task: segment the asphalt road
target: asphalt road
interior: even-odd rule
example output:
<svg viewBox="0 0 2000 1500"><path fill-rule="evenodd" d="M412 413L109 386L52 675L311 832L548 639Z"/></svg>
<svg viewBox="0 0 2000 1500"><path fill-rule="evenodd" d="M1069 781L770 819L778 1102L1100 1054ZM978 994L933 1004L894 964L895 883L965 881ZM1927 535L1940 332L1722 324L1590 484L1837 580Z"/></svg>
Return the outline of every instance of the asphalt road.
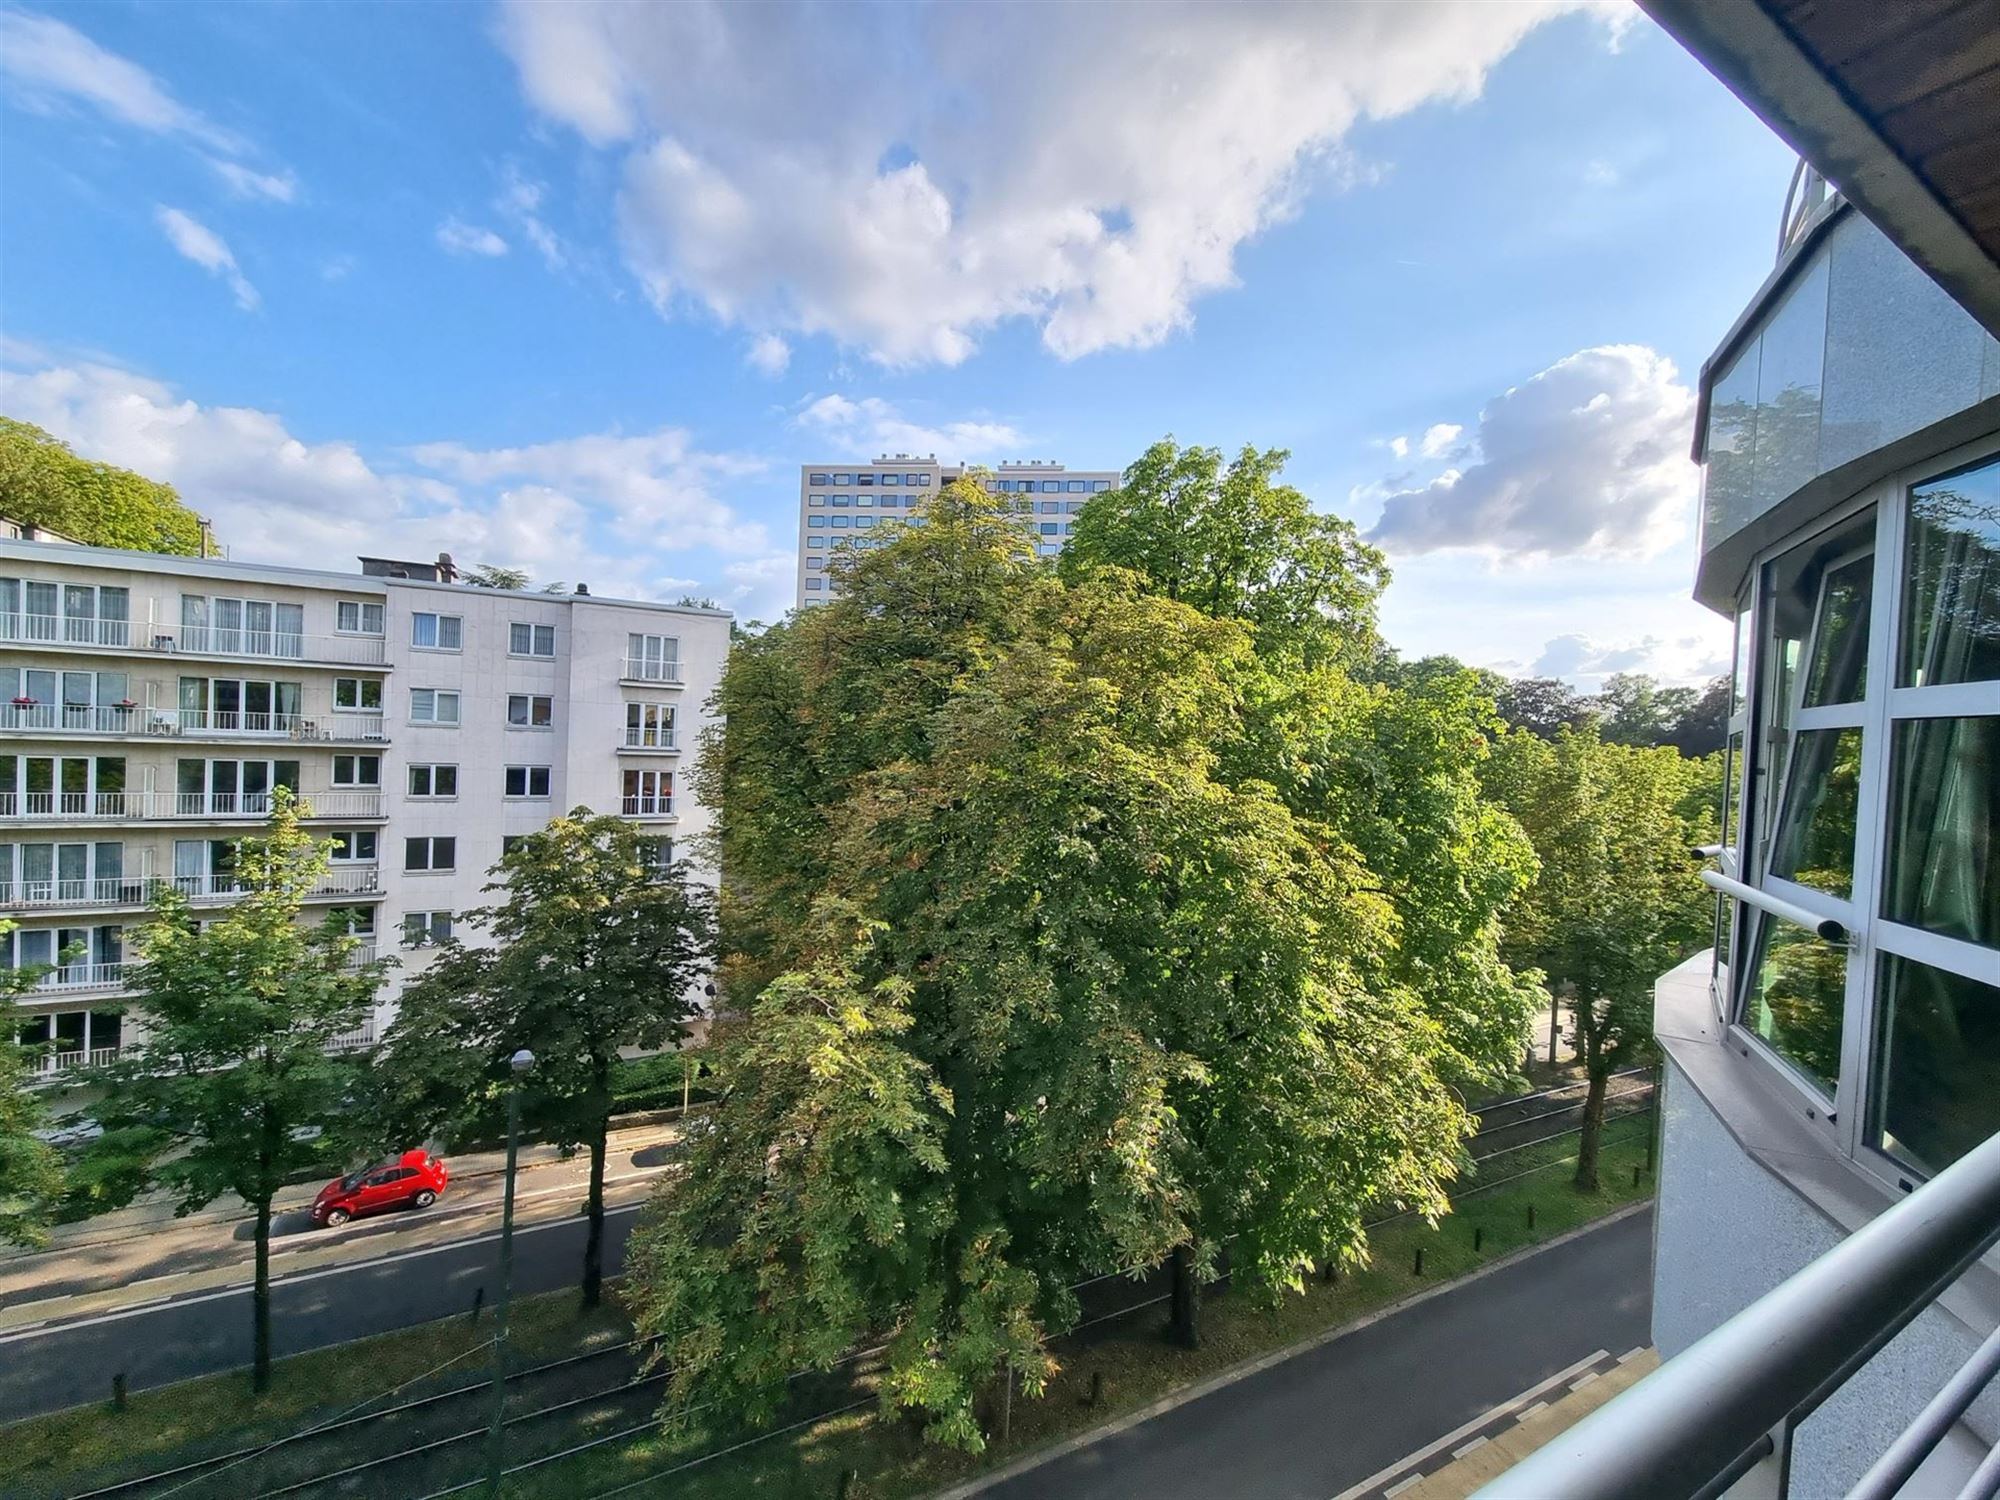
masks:
<svg viewBox="0 0 2000 1500"><path fill-rule="evenodd" d="M1616 1354L1650 1342L1650 1269L1652 1216L1650 1208L1442 1293L1378 1322L987 1489L992 1500L1214 1500L1327 1500L1599 1349Z"/></svg>
<svg viewBox="0 0 2000 1500"><path fill-rule="evenodd" d="M248 1365L251 1357L251 1305L247 1288L207 1293L0 1337L0 1423L108 1398L114 1373L124 1372L133 1390ZM380 1259L284 1277L273 1282L274 1355L281 1357L393 1330L471 1308L477 1287L486 1287L488 1308L497 1292L497 1234L487 1234L422 1249L392 1251ZM517 1295L556 1290L577 1283L586 1225L577 1218L516 1228L514 1287ZM638 1205L606 1214L605 1274L618 1274Z"/></svg>

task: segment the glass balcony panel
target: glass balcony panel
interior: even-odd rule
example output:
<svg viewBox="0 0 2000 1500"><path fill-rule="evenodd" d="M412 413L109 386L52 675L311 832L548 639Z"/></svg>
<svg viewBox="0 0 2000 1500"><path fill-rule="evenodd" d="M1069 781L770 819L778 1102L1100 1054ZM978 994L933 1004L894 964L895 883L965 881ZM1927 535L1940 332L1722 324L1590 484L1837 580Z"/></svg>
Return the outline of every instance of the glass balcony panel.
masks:
<svg viewBox="0 0 2000 1500"><path fill-rule="evenodd" d="M2000 717L1908 719L1895 724L1891 772L1887 875L1883 886L1882 913L1885 918L1990 947L2000 947Z"/></svg>
<svg viewBox="0 0 2000 1500"><path fill-rule="evenodd" d="M1871 1138L1883 1151L1928 1174L1942 1169L2000 1130L2000 988L1898 956L1884 954L1878 976L1876 1073L1871 1104Z"/></svg>
<svg viewBox="0 0 2000 1500"><path fill-rule="evenodd" d="M1805 929L1764 915L1755 919L1741 1023L1832 1098L1838 1077L1846 979L1846 952Z"/></svg>
<svg viewBox="0 0 2000 1500"><path fill-rule="evenodd" d="M1913 489L1909 503L1899 684L1907 687L2000 680L2000 462L1990 464Z"/></svg>
<svg viewBox="0 0 2000 1500"><path fill-rule="evenodd" d="M1858 727L1807 731L1797 734L1777 832L1771 854L1770 873L1845 899L1852 891L1862 743L1862 732Z"/></svg>

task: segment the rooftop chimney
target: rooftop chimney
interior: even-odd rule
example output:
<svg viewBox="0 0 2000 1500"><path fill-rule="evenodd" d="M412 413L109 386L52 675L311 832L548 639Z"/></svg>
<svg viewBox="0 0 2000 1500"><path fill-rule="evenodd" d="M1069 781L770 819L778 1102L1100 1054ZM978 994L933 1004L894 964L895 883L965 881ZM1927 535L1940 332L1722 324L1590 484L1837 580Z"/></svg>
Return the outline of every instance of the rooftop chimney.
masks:
<svg viewBox="0 0 2000 1500"><path fill-rule="evenodd" d="M589 589L586 583L579 582L574 589L577 596L589 596Z"/></svg>

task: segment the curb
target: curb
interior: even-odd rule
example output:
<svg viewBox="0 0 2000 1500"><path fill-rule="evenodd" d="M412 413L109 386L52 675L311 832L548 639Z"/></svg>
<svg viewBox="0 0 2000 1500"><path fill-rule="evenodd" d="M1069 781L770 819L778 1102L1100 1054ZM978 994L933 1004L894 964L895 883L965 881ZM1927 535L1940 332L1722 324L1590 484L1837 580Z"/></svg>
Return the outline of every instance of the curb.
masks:
<svg viewBox="0 0 2000 1500"><path fill-rule="evenodd" d="M964 1500L1210 1394L1454 1290L1653 1208L1652 1199L1636 1202L1540 1243L1514 1251L1452 1280L1418 1291L1365 1315L1266 1354L1255 1357L1169 1394L1103 1425L1028 1454L995 1471L930 1494L929 1500Z"/></svg>

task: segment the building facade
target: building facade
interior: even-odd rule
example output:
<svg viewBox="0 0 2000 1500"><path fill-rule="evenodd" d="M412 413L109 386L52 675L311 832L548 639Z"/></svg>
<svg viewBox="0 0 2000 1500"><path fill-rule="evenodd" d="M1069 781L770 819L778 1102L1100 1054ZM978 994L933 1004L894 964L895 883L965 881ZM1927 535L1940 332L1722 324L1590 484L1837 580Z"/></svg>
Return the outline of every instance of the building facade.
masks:
<svg viewBox="0 0 2000 1500"><path fill-rule="evenodd" d="M938 464L935 456L885 455L868 464L807 464L800 471L800 551L797 602L802 605L832 598L834 583L825 570L830 557L841 545L863 549L880 543L871 534L875 526L921 519L921 505L941 487L969 471L965 466ZM983 472L989 491L1016 497L1016 504L1033 533L1038 553L1046 557L1059 552L1069 537L1072 520L1091 495L1108 491L1120 483L1119 471L1075 471L1053 462L1005 463Z"/></svg>
<svg viewBox="0 0 2000 1500"><path fill-rule="evenodd" d="M0 541L0 915L16 925L0 942L0 962L13 967L62 962L23 1000L27 1041L53 1044L42 1064L51 1073L113 1056L145 1023L124 1006L131 930L162 883L177 885L201 909L232 901L231 841L258 830L281 784L306 800L312 831L334 843L333 866L313 904L343 914L366 947L399 959L355 1045L369 1045L392 1015L397 992L463 910L486 903L487 872L509 840L580 804L635 820L671 859L708 818L682 787L729 644L726 612L572 595L500 591L426 580L420 567L347 574L19 541Z"/></svg>
<svg viewBox="0 0 2000 1500"><path fill-rule="evenodd" d="M1661 980L1656 1017L1667 1086L1654 1284L1654 1340L1670 1360L2000 1130L2000 344L1857 211L1830 195L1789 215L1779 264L1703 371L1696 455L1705 467L1697 598L1736 623L1735 681L1722 846L1709 878L1718 889L1716 948ZM1979 1264L1791 1433L1781 1492L1750 1480L1754 1494L1841 1496L2000 1322L2000 1271ZM1988 1394L1932 1460L1931 1483L1950 1493L2000 1433L2000 1399Z"/></svg>

